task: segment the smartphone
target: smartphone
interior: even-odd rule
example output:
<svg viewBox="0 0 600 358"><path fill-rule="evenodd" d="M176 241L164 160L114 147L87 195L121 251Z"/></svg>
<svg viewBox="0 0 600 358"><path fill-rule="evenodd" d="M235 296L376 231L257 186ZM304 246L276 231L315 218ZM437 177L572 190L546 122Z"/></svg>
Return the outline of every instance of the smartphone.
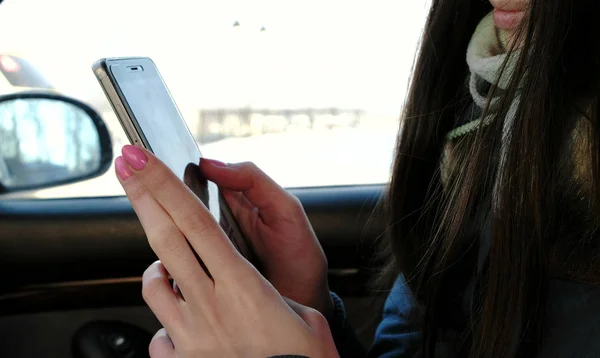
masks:
<svg viewBox="0 0 600 358"><path fill-rule="evenodd" d="M91 67L124 130L131 144L142 147L152 152L170 168L201 200L221 226L239 252L248 260L254 263L254 255L230 208L216 185L204 178L197 163L201 160L201 155L197 142L189 129L156 66L149 57L133 57L131 58L106 58L96 61Z"/></svg>

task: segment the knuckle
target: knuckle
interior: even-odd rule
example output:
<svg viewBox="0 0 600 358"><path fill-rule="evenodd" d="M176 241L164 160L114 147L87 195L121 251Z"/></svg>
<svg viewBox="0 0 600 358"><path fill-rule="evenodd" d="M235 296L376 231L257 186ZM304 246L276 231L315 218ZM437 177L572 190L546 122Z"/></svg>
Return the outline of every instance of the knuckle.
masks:
<svg viewBox="0 0 600 358"><path fill-rule="evenodd" d="M173 349L173 346L166 330L162 328L154 335L150 343L149 348L149 354L151 358L162 358L165 351Z"/></svg>
<svg viewBox="0 0 600 358"><path fill-rule="evenodd" d="M310 326L315 329L320 330L329 329L329 325L326 318L318 311L312 308L307 308L307 312L305 314L307 320Z"/></svg>
<svg viewBox="0 0 600 358"><path fill-rule="evenodd" d="M158 260L149 265L144 272L142 277L144 281L148 278L149 278L156 275L156 273L160 268L162 265L162 263Z"/></svg>
<svg viewBox="0 0 600 358"><path fill-rule="evenodd" d="M324 326L328 326L328 322L327 320L322 313L318 311L313 309L313 313L312 314L314 318L314 320Z"/></svg>
<svg viewBox="0 0 600 358"><path fill-rule="evenodd" d="M157 278L150 278L152 279L145 280L142 285L142 296L144 299L146 303L150 304L157 295L158 294L159 286L160 283Z"/></svg>
<svg viewBox="0 0 600 358"><path fill-rule="evenodd" d="M305 215L305 211L303 206L302 203L298 197L291 193L286 191L287 195L289 199L286 212L294 217L304 216Z"/></svg>
<svg viewBox="0 0 600 358"><path fill-rule="evenodd" d="M153 173L151 178L147 181L146 185L154 192L160 192L165 191L168 187L172 179L172 176L170 172L167 168L159 165Z"/></svg>
<svg viewBox="0 0 600 358"><path fill-rule="evenodd" d="M250 161L246 161L241 163L241 167L245 169L250 172L256 172L260 171L260 169L255 163Z"/></svg>
<svg viewBox="0 0 600 358"><path fill-rule="evenodd" d="M130 186L127 190L127 194L130 200L133 201L137 201L141 199L147 192L144 186L137 183L139 185L134 185Z"/></svg>
<svg viewBox="0 0 600 358"><path fill-rule="evenodd" d="M319 328L328 327L329 325L327 322L327 320L323 314L317 310L311 307L306 306L302 306L302 315L304 319L308 325L314 328Z"/></svg>
<svg viewBox="0 0 600 358"><path fill-rule="evenodd" d="M179 224L178 224L184 232L194 233L196 235L203 235L207 233L210 229L211 225L215 225L214 220L211 215L208 211L201 208L197 210L191 210L180 215Z"/></svg>
<svg viewBox="0 0 600 358"><path fill-rule="evenodd" d="M148 241L151 247L155 252L159 252L163 255L167 255L172 254L178 251L181 247L180 240L175 239L178 234L177 230L174 226L169 224L170 225L161 225L154 228L150 234L148 234Z"/></svg>
<svg viewBox="0 0 600 358"><path fill-rule="evenodd" d="M143 277L142 288L142 296L146 302L151 301L156 297L159 292L163 287L164 284L162 276L156 274L156 267L155 269L152 264L144 273Z"/></svg>
<svg viewBox="0 0 600 358"><path fill-rule="evenodd" d="M304 211L303 206L299 198L295 195L287 191L286 192L290 200L290 206L295 209Z"/></svg>
<svg viewBox="0 0 600 358"><path fill-rule="evenodd" d="M253 181L255 178L260 177L264 175L263 171L253 162L247 161L248 162L243 162L240 164L240 168L242 172L242 175L246 177L246 181L247 180Z"/></svg>

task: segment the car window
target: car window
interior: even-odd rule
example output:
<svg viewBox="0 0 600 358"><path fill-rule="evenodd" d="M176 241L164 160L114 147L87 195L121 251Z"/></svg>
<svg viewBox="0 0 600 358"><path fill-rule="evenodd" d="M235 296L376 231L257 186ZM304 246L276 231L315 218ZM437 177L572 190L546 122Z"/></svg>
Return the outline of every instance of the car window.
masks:
<svg viewBox="0 0 600 358"><path fill-rule="evenodd" d="M24 59L16 56L6 55L0 54L0 72L7 80L9 85L15 88L22 87L26 88L47 89L53 89L53 87L34 66Z"/></svg>
<svg viewBox="0 0 600 358"><path fill-rule="evenodd" d="M98 111L109 127L116 156L127 140L89 66L101 57L148 56L155 61L198 143L204 156L228 162L253 161L285 187L375 184L388 182L399 118L418 42L426 18L427 0L375 0L371 1L337 0L205 0L187 1L111 0L99 1L77 0L13 0L4 2L0 8L0 70L10 85L0 88L0 94L21 91L23 87L54 90L86 102ZM22 194L41 198L119 195L123 193L111 169L106 175L85 182Z"/></svg>

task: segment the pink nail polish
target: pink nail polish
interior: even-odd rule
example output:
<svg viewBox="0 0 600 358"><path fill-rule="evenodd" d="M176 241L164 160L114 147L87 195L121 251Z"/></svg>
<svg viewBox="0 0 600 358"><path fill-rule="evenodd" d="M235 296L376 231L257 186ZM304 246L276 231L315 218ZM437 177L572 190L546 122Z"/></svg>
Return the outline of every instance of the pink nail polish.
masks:
<svg viewBox="0 0 600 358"><path fill-rule="evenodd" d="M132 176L132 172L130 170L127 166L123 158L124 157L119 156L115 161L115 170L117 174L123 182L124 181L128 179L128 178Z"/></svg>
<svg viewBox="0 0 600 358"><path fill-rule="evenodd" d="M225 167L228 165L220 161L211 159L203 158L201 158L201 162L203 162L203 161L208 163L211 165L218 167Z"/></svg>
<svg viewBox="0 0 600 358"><path fill-rule="evenodd" d="M145 166L148 161L148 159L144 153L137 147L132 145L125 145L122 149L122 154L124 159L130 167L136 170L142 170Z"/></svg>

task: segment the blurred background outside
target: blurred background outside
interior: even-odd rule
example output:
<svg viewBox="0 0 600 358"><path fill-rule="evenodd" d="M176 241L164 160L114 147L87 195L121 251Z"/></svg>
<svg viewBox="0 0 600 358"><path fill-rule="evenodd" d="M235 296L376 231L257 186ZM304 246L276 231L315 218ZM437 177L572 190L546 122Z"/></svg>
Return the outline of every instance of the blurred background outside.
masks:
<svg viewBox="0 0 600 358"><path fill-rule="evenodd" d="M0 95L30 88L54 91L82 100L98 111L109 127L116 156L128 141L90 68L93 62L103 57L148 56L155 61L197 141L204 156L227 162L253 161L285 187L303 187L384 183L388 181L400 114L417 46L427 13L427 0L392 1L284 0L163 1L141 0L5 0L0 9ZM101 177L80 183L18 195L42 198L124 195L111 170ZM32 144L19 144L20 150L28 151Z"/></svg>

